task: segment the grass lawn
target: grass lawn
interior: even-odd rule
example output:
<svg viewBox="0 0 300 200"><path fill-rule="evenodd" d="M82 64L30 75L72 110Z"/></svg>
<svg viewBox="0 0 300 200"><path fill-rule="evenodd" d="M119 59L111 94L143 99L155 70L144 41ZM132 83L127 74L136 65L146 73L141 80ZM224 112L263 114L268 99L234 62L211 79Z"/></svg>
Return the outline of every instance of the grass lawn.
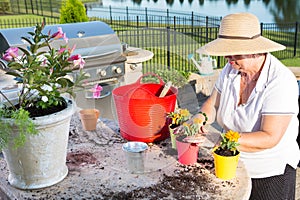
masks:
<svg viewBox="0 0 300 200"><path fill-rule="evenodd" d="M46 17L34 15L1 15L0 18L2 20L13 20L15 21L27 19L29 20L36 19L41 19L45 18L48 19L46 18L53 19L50 17Z"/></svg>
<svg viewBox="0 0 300 200"><path fill-rule="evenodd" d="M287 66L292 67L300 67L300 58L291 58L289 59L285 59L281 60L282 63Z"/></svg>
<svg viewBox="0 0 300 200"><path fill-rule="evenodd" d="M43 18L42 16L32 15L1 15L0 18L2 20L15 19L13 20L26 19L43 19Z"/></svg>

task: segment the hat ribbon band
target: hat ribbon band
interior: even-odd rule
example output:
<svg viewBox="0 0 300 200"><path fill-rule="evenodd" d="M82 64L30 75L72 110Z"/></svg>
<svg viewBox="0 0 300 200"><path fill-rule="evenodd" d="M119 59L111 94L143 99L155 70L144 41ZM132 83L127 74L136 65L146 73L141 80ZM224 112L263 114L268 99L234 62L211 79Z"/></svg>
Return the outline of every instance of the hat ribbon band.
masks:
<svg viewBox="0 0 300 200"><path fill-rule="evenodd" d="M245 40L258 38L260 35L261 34L258 34L251 37L247 37L237 36L232 36L218 35L218 38L229 39L240 39Z"/></svg>

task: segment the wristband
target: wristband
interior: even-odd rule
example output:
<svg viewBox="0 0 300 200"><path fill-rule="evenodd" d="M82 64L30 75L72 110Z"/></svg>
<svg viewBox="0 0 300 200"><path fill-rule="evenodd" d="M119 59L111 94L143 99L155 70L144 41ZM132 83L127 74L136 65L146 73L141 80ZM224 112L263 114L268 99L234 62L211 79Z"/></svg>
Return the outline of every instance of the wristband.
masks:
<svg viewBox="0 0 300 200"><path fill-rule="evenodd" d="M199 114L202 114L204 116L205 120L203 123L204 126L208 120L208 118L206 114L206 113L200 111Z"/></svg>

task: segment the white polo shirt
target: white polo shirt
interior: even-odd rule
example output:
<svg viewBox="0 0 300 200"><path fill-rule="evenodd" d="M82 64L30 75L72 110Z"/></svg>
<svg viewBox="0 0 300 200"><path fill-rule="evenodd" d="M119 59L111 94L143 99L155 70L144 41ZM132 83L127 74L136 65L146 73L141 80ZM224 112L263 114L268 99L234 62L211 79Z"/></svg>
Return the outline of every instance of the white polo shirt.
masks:
<svg viewBox="0 0 300 200"><path fill-rule="evenodd" d="M297 81L293 73L272 55L267 53L266 61L256 85L251 94L246 104L238 106L240 85L240 75L237 70L233 69L230 64L227 64L222 71L216 83L215 88L220 94L220 103L217 115L217 121L220 126L239 132L254 132L260 130L260 127L262 115L293 115L290 123L285 133L279 143L273 148L253 153L241 152L240 158L244 163L248 171L251 178L263 178L283 174L287 163L296 169L300 158L300 152L296 140L298 133L298 121L297 117L298 111L298 93L299 91Z"/></svg>

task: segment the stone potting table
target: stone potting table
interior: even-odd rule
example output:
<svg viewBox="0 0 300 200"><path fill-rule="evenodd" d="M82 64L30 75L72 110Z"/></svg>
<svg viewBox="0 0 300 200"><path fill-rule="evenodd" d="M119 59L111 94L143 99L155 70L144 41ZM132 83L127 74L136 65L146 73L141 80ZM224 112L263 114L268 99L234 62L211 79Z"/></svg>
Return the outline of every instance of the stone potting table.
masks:
<svg viewBox="0 0 300 200"><path fill-rule="evenodd" d="M166 185L174 177L191 177L197 180L206 180L198 185L193 185L192 181L187 183L189 187L185 186L179 189L186 189L195 188L195 191L183 192L180 199L215 199L233 199L237 200L248 199L250 193L251 185L250 179L242 163L240 161L237 171L237 177L229 181L223 181L217 178L210 172L198 163L192 166L184 166L178 163L176 151L171 148L171 142L169 138L156 144L150 144L145 157L145 172L140 174L133 174L128 171L124 152L122 150L122 145L127 142L119 135L117 123L111 120L99 119L96 131L83 131L81 123L77 113L73 117L71 122L67 161L69 172L68 176L61 182L53 186L41 189L33 190L20 190L13 187L7 181L8 172L5 160L0 155L0 199L13 199L18 200L31 199L152 199L178 199L176 188L167 188ZM210 154L209 150L217 141L214 133L218 131L212 126L210 126L207 138L200 150L200 157L206 157ZM213 188L215 188L216 194L208 191ZM201 190L207 188L207 192ZM168 196L159 196L163 194Z"/></svg>

